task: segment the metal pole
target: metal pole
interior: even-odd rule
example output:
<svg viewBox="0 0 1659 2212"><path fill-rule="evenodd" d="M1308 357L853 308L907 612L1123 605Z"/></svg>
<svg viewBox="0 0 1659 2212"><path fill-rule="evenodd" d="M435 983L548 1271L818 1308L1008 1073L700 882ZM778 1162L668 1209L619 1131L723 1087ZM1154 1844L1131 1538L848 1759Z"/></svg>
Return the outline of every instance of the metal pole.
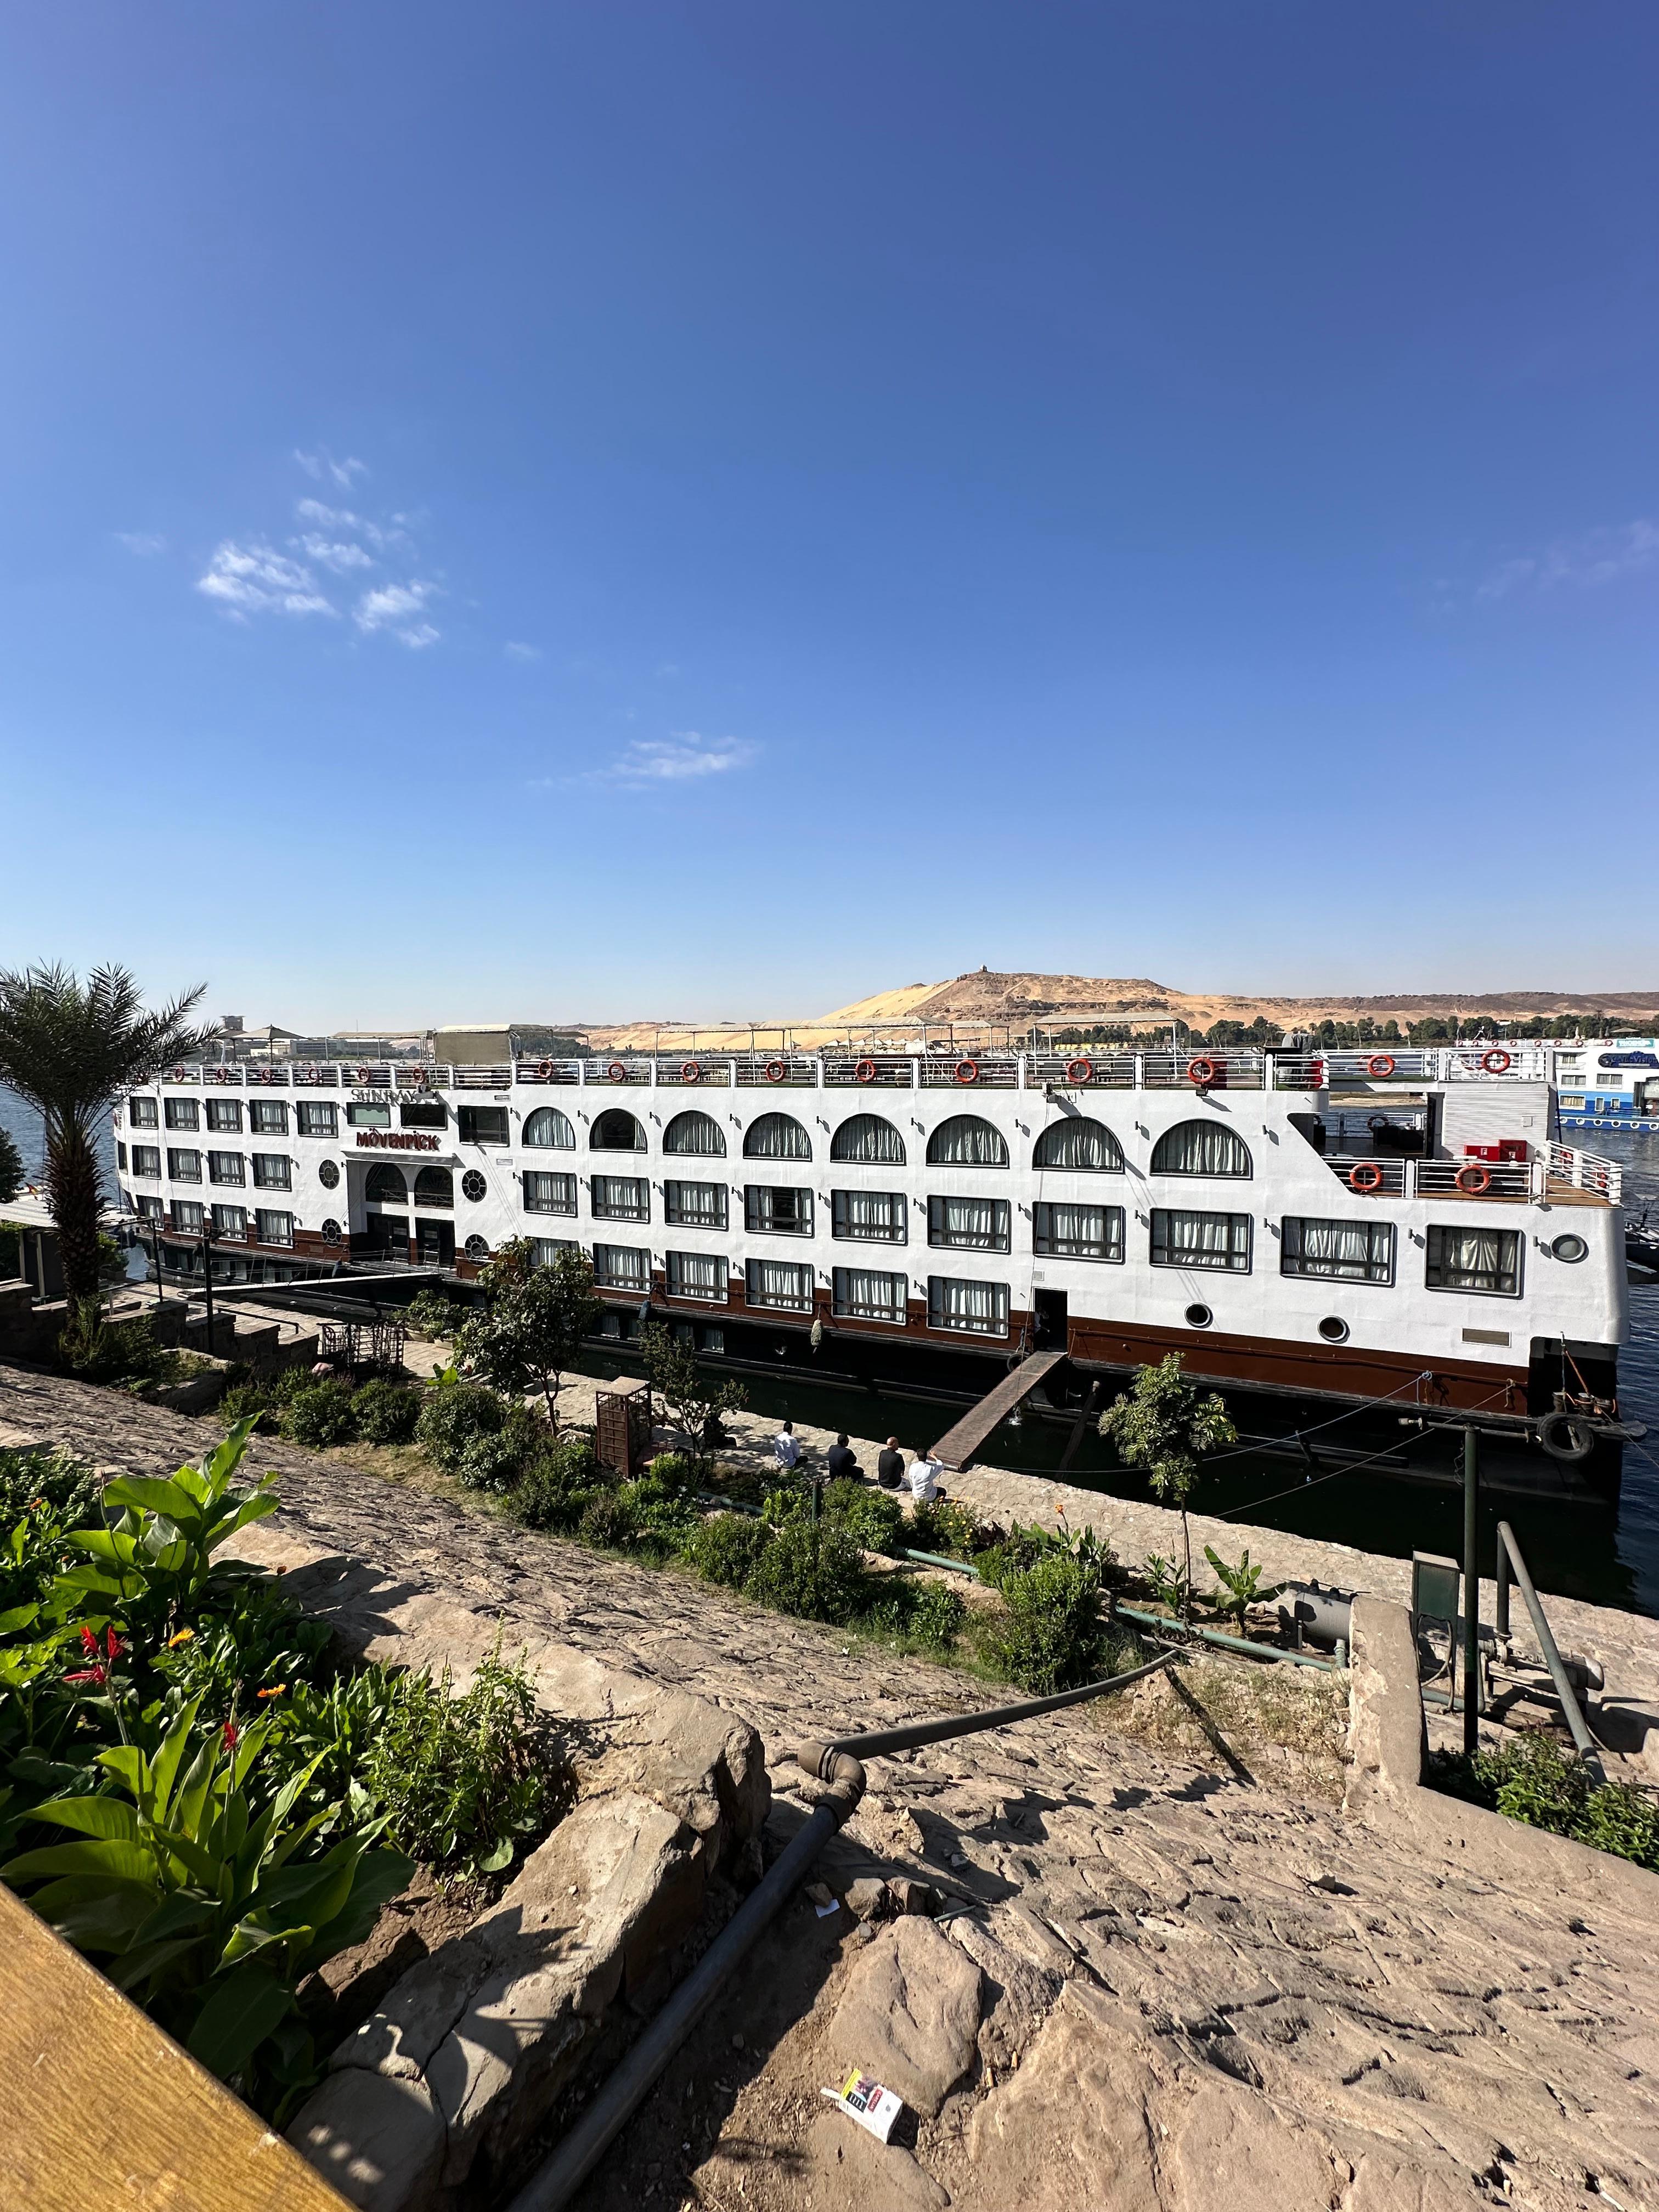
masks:
<svg viewBox="0 0 1659 2212"><path fill-rule="evenodd" d="M206 1341L209 1356L214 1356L215 1335L213 1297L212 1249L210 1234L205 1216L201 1242L204 1271L204 1292L206 1319Z"/></svg>
<svg viewBox="0 0 1659 2212"><path fill-rule="evenodd" d="M1463 1462L1464 1543L1463 1661L1463 1735L1465 1753L1472 1755L1477 1748L1480 1698L1479 1665L1479 1613L1480 1607L1478 1431L1472 1424L1465 1426Z"/></svg>

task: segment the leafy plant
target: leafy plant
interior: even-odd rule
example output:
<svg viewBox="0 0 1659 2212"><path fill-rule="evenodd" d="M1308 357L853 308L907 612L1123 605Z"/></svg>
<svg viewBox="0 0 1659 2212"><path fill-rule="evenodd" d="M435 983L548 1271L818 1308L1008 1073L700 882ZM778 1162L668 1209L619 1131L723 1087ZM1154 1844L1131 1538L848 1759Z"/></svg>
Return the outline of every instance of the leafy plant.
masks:
<svg viewBox="0 0 1659 2212"><path fill-rule="evenodd" d="M1218 1588L1211 1599L1217 1611L1234 1617L1240 1634L1243 1635L1248 1608L1252 1603L1269 1601L1285 1587L1278 1583L1261 1588L1262 1566L1252 1564L1247 1547L1236 1565L1228 1565L1210 1546L1205 1546L1205 1555L1218 1578Z"/></svg>
<svg viewBox="0 0 1659 2212"><path fill-rule="evenodd" d="M969 1559L988 1547L988 1531L969 1506L953 1498L917 1502L911 1515L907 1541L909 1547L946 1557Z"/></svg>
<svg viewBox="0 0 1659 2212"><path fill-rule="evenodd" d="M118 1321L108 1316L96 1295L72 1302L67 1321L58 1339L58 1356L70 1371L90 1382L106 1382L123 1377L153 1376L159 1368L161 1354L149 1316L140 1315Z"/></svg>
<svg viewBox="0 0 1659 2212"><path fill-rule="evenodd" d="M567 1534L576 1528L586 1509L601 1492L612 1486L603 1480L591 1439L583 1432L565 1431L556 1439L545 1442L520 1473L508 1498L508 1511L526 1527Z"/></svg>
<svg viewBox="0 0 1659 2212"><path fill-rule="evenodd" d="M1169 1606L1177 1615L1185 1618L1190 1605L1190 1583L1182 1562L1170 1559L1160 1554L1149 1554L1144 1564L1144 1575L1155 1601Z"/></svg>
<svg viewBox="0 0 1659 2212"><path fill-rule="evenodd" d="M503 1402L495 1391L482 1384L454 1380L436 1384L425 1393L417 1415L416 1439L440 1467L451 1474L459 1474L462 1453L476 1437L497 1434L503 1425Z"/></svg>
<svg viewBox="0 0 1659 2212"><path fill-rule="evenodd" d="M1182 1617L1189 1613L1192 1568L1188 1504L1205 1455L1221 1447L1237 1443L1237 1432L1218 1395L1202 1393L1182 1376L1180 1354L1172 1352L1156 1366L1142 1365L1131 1389L1100 1416L1099 1432L1114 1443L1124 1464L1146 1470L1152 1491L1165 1504L1177 1507L1182 1514L1186 1590Z"/></svg>
<svg viewBox="0 0 1659 2212"><path fill-rule="evenodd" d="M506 1492L514 1487L524 1467L547 1438L548 1430L520 1401L502 1401L499 1427L475 1435L462 1446L453 1470L463 1485L476 1489Z"/></svg>
<svg viewBox="0 0 1659 2212"><path fill-rule="evenodd" d="M428 1339L449 1340L465 1316L465 1310L437 1287L429 1285L421 1290L410 1301L404 1314L408 1328Z"/></svg>
<svg viewBox="0 0 1659 2212"><path fill-rule="evenodd" d="M353 1395L349 1385L342 1379L331 1378L315 1382L293 1396L283 1422L288 1436L297 1443L312 1448L321 1448L350 1441L356 1432Z"/></svg>
<svg viewBox="0 0 1659 2212"><path fill-rule="evenodd" d="M280 1423L268 1386L251 1378L234 1383L220 1400L217 1410L220 1418L233 1423L247 1420L255 1433L270 1433L277 1428Z"/></svg>
<svg viewBox="0 0 1659 2212"><path fill-rule="evenodd" d="M1659 1808L1644 1792L1622 1783L1597 1784L1585 1765L1543 1734L1534 1733L1473 1755L1431 1753L1431 1767L1438 1786L1526 1824L1571 1838L1659 1871Z"/></svg>
<svg viewBox="0 0 1659 2212"><path fill-rule="evenodd" d="M722 1439L724 1417L747 1403L744 1386L732 1379L717 1382L708 1376L690 1344L679 1340L659 1323L651 1322L640 1333L639 1347L650 1382L674 1425L687 1437L700 1473L706 1473Z"/></svg>
<svg viewBox="0 0 1659 2212"><path fill-rule="evenodd" d="M815 1528L805 1519L794 1519L780 1528L757 1559L744 1587L750 1597L796 1616L845 1625L854 1621L868 1605L872 1580L864 1566L861 1547L844 1531L829 1524Z"/></svg>
<svg viewBox="0 0 1659 2212"><path fill-rule="evenodd" d="M823 1511L825 1520L842 1528L867 1552L890 1553L897 1547L904 1524L903 1510L896 1499L852 1478L841 1478L828 1485L823 1493Z"/></svg>
<svg viewBox="0 0 1659 2212"><path fill-rule="evenodd" d="M867 1609L862 1626L943 1653L954 1644L966 1615L965 1603L958 1592L939 1582L913 1583L898 1577L887 1577L882 1593Z"/></svg>
<svg viewBox="0 0 1659 2212"><path fill-rule="evenodd" d="M631 1502L617 1492L599 1490L591 1497L582 1513L577 1529L582 1541L604 1549L627 1550L638 1531L637 1514Z"/></svg>
<svg viewBox="0 0 1659 2212"><path fill-rule="evenodd" d="M685 1556L690 1565L707 1580L734 1589L747 1585L763 1555L773 1540L774 1530L766 1522L738 1513L717 1513L703 1520L687 1544Z"/></svg>
<svg viewBox="0 0 1659 2212"><path fill-rule="evenodd" d="M352 1399L352 1413L357 1435L370 1443L386 1445L404 1445L412 1440L422 1408L422 1398L416 1389L381 1378L367 1382L356 1390Z"/></svg>
<svg viewBox="0 0 1659 2212"><path fill-rule="evenodd" d="M24 1169L21 1152L9 1131L0 1127L0 1204L15 1198L24 1182Z"/></svg>
<svg viewBox="0 0 1659 2212"><path fill-rule="evenodd" d="M989 1655L1010 1680L1041 1696L1091 1680L1099 1668L1103 1639L1100 1596L1109 1552L1096 1544L1086 1553L1059 1539L1048 1538L1028 1566L1006 1569L997 1583L1006 1612L988 1635ZM1030 1540L1042 1532L1015 1530L1014 1534Z"/></svg>
<svg viewBox="0 0 1659 2212"><path fill-rule="evenodd" d="M500 1246L480 1277L483 1304L470 1311L453 1334L453 1352L459 1364L516 1400L533 1391L544 1398L549 1427L557 1426L557 1399L563 1369L575 1365L585 1337L597 1323L600 1309L593 1292L592 1263L580 1250L561 1250L548 1265L538 1265L529 1240L519 1237Z"/></svg>

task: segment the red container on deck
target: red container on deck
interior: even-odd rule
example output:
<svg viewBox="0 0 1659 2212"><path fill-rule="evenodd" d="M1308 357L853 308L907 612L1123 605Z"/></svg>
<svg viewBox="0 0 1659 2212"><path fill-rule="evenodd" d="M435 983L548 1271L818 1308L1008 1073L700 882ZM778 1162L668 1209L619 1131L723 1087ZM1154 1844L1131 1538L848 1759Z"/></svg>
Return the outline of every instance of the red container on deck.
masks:
<svg viewBox="0 0 1659 2212"><path fill-rule="evenodd" d="M1529 1157L1529 1146L1527 1140L1517 1139L1509 1139L1499 1141L1498 1155L1501 1162L1526 1164Z"/></svg>
<svg viewBox="0 0 1659 2212"><path fill-rule="evenodd" d="M1500 1145L1468 1144L1464 1146L1464 1154L1466 1158L1489 1163L1499 1163L1504 1157Z"/></svg>

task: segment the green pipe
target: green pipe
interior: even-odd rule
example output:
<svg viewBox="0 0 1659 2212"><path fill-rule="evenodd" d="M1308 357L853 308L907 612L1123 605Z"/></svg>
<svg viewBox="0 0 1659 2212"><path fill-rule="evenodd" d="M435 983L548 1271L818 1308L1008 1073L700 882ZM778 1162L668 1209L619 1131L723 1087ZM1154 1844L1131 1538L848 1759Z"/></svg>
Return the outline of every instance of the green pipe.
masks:
<svg viewBox="0 0 1659 2212"><path fill-rule="evenodd" d="M1200 1624L1178 1623L1167 1616L1120 1604L1115 1607L1115 1615L1164 1633L1178 1628L1183 1636L1194 1638L1206 1644L1254 1658L1290 1662L1324 1671L1335 1671L1335 1662L1304 1652L1254 1643Z"/></svg>

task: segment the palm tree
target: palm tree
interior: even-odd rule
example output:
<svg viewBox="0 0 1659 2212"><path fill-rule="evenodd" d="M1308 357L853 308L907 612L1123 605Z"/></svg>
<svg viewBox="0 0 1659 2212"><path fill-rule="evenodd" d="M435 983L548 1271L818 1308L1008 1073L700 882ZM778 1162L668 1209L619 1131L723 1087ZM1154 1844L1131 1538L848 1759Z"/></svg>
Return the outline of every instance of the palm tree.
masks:
<svg viewBox="0 0 1659 2212"><path fill-rule="evenodd" d="M126 969L112 964L93 970L84 985L62 965L0 971L0 1078L37 1109L45 1121L46 1191L57 1231L67 1297L72 1304L99 1297L99 1225L103 1196L96 1147L97 1126L121 1091L152 1079L162 1066L198 1053L216 1032L189 1026L187 1018L206 992L204 984L155 1013L144 1010L136 981Z"/></svg>

